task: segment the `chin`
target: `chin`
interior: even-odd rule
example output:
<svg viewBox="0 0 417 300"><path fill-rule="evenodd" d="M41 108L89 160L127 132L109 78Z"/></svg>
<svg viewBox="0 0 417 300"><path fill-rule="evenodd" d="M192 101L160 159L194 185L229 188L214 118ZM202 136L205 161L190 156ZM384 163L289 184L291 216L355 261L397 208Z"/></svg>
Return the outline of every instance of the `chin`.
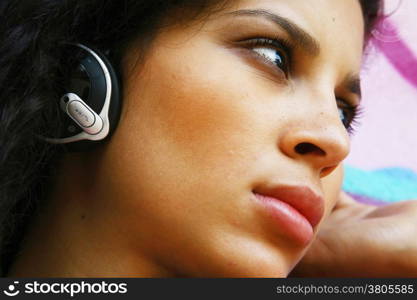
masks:
<svg viewBox="0 0 417 300"><path fill-rule="evenodd" d="M291 248L286 245L282 248L275 244L271 244L260 241L252 241L245 243L230 240L228 247L217 248L215 253L212 253L209 259L206 255L203 260L203 264L197 264L204 267L205 271L199 270L192 276L199 277L216 277L239 278L251 277L262 278L286 278L302 257L304 252L298 248Z"/></svg>

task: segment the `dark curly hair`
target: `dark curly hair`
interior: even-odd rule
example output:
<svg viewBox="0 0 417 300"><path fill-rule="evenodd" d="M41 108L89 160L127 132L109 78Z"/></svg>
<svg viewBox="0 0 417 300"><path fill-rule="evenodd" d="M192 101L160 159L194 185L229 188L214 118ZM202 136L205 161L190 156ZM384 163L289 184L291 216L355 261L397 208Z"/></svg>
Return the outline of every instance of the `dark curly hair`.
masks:
<svg viewBox="0 0 417 300"><path fill-rule="evenodd" d="M62 151L62 146L50 144L39 138L40 135L53 137L57 135L60 122L57 111L57 103L63 83L67 80L63 69L63 43L76 42L85 43L99 49L108 49L112 54L111 60L117 69L120 69L121 60L130 43L140 37L143 54L160 28L173 22L188 21L202 17L231 2L226 0L87 0L83 1L71 0L0 0L0 29L0 197L0 255L2 269L5 274L19 246L28 223L42 200L46 198L49 182ZM362 7L366 28L366 41L369 37L371 30L379 15L382 0L359 0ZM167 23L167 16L173 16Z"/></svg>

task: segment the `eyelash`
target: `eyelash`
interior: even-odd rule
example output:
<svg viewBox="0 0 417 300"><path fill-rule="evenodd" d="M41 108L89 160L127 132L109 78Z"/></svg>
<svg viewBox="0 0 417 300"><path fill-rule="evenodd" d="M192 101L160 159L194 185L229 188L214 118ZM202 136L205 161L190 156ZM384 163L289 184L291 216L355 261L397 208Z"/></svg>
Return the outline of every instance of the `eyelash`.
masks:
<svg viewBox="0 0 417 300"><path fill-rule="evenodd" d="M291 41L279 38L275 38L273 39L261 37L253 38L246 41L247 48L251 49L253 53L267 64L269 65L273 65L281 70L285 75L286 79L288 79L290 72L294 46L292 45ZM337 106L346 112L347 118L347 122L341 120L347 131L348 131L349 135L353 135L356 129L359 124L358 120L362 113L362 108L358 106L354 106L350 105L348 101L338 98L336 102L343 102L343 105ZM283 61L282 66L278 66L275 62L273 62L264 55L254 51L255 48L267 48L272 49L278 52L281 57L280 61Z"/></svg>
<svg viewBox="0 0 417 300"><path fill-rule="evenodd" d="M337 101L343 101L344 104L338 107L340 108L347 112L347 120L346 124L342 119L342 122L349 134L349 135L353 135L355 133L356 129L360 124L359 120L360 118L363 114L363 108L360 106L353 106L347 103L345 100L338 98Z"/></svg>

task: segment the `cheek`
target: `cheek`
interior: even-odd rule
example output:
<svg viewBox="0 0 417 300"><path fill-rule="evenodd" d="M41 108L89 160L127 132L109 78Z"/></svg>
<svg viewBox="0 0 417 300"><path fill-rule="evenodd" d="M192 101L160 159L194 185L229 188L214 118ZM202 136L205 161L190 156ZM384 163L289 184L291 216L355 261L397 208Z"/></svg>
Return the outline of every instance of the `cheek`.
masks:
<svg viewBox="0 0 417 300"><path fill-rule="evenodd" d="M246 90L242 88L242 76L232 63L226 64L224 58L213 55L209 47L203 45L202 49L174 50L165 49L153 52L141 73L131 76L126 87L126 100L124 104L124 113L118 128L111 141L107 157L113 173L111 185L119 189L119 198L129 199L129 206L149 219L153 218L153 223L173 225L180 227L200 222L203 218L206 223L219 224L230 222L236 217L234 211L239 208L253 180L253 170L259 159L261 143L259 139L260 133L265 131L260 122L260 110L247 91L253 88L248 83Z"/></svg>
<svg viewBox="0 0 417 300"><path fill-rule="evenodd" d="M239 80L243 76L234 73L232 67L224 64L224 60L201 50L182 53L157 53L148 66L148 74L143 86L140 82L134 88L137 92L132 93L132 97L126 119L130 123L132 128L149 128L144 134L146 139L152 143L156 143L163 148L154 150L170 155L176 166L187 172L197 172L205 176L231 176L234 170L240 172L249 160L253 160L253 146L257 128L254 106ZM214 172L213 168L219 168L218 172ZM132 118L133 113L139 117ZM195 51L200 55L192 55ZM142 101L141 105L135 104Z"/></svg>

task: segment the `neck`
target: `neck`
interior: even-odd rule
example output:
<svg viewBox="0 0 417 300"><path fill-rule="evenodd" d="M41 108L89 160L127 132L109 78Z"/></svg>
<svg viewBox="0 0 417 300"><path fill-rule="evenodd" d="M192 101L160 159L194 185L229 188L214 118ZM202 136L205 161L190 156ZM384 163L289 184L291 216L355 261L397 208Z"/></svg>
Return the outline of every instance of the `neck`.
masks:
<svg viewBox="0 0 417 300"><path fill-rule="evenodd" d="M79 174L89 174L79 166L86 166L79 160L76 164L72 158L71 163L63 165L61 176L57 176L55 186L44 206L40 208L29 227L19 252L7 276L16 277L168 277L173 276L166 269L156 263L154 259L140 250L134 242L128 239L134 237L122 224L123 217L113 208L111 196L107 199L97 194L91 183L88 187L85 182L91 182L91 178L84 178Z"/></svg>

